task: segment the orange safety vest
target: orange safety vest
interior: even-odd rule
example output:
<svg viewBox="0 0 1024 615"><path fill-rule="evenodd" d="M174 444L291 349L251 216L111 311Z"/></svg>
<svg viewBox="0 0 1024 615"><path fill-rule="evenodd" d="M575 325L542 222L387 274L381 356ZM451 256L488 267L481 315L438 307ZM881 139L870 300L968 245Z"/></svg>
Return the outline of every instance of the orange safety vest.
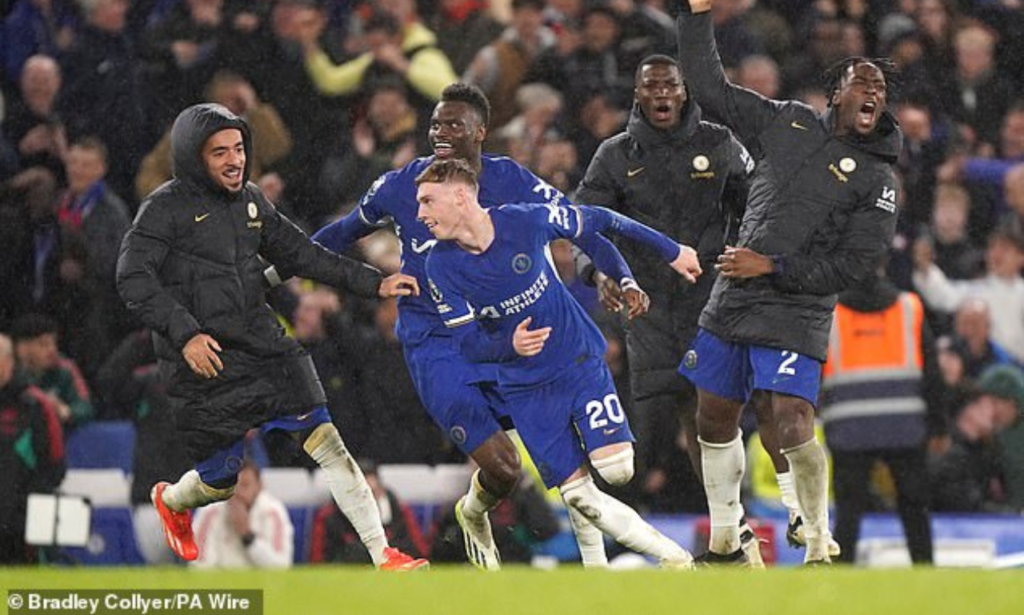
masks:
<svg viewBox="0 0 1024 615"><path fill-rule="evenodd" d="M835 310L827 361L823 369L821 412L830 446L852 449L870 448L873 440L896 446L912 445L923 436L926 405L921 393L923 373L923 358L921 350L921 334L924 312L920 298L915 293L901 292L898 301L882 311L860 312L839 303ZM839 442L832 442L837 435Z"/></svg>

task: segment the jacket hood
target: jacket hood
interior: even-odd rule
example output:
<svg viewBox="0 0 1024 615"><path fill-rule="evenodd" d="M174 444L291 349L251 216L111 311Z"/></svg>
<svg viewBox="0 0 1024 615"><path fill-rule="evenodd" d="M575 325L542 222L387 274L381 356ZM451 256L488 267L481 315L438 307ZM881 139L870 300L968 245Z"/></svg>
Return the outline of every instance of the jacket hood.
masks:
<svg viewBox="0 0 1024 615"><path fill-rule="evenodd" d="M252 159L252 144L249 128L245 121L220 104L204 103L188 107L178 115L172 128L171 139L173 174L176 179L219 192L226 191L209 176L202 158L202 148L209 137L215 133L227 129L238 129L242 132L246 158L244 173L244 183L249 181Z"/></svg>
<svg viewBox="0 0 1024 615"><path fill-rule="evenodd" d="M859 312L870 312L879 311L889 307L898 300L900 290L887 278L872 275L863 283L840 293L838 300L843 305Z"/></svg>
<svg viewBox="0 0 1024 615"><path fill-rule="evenodd" d="M682 147L696 132L702 117L701 109L694 99L689 98L685 104L680 122L670 129L666 130L655 128L644 115L639 104L634 102L627 128L627 132L644 145L667 145L674 144Z"/></svg>
<svg viewBox="0 0 1024 615"><path fill-rule="evenodd" d="M891 163L895 163L901 151L903 141L902 132L895 117L888 110L883 112L873 132L865 137L855 133L838 138L866 152L880 157ZM825 113L820 117L830 135L833 131L833 108L829 107Z"/></svg>

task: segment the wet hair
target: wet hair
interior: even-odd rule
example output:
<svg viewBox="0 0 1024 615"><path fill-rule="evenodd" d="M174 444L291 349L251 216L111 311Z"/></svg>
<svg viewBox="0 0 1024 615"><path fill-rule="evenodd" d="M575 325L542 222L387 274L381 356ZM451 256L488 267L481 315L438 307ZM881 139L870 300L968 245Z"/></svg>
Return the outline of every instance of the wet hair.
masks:
<svg viewBox="0 0 1024 615"><path fill-rule="evenodd" d="M489 101L481 89L474 85L462 82L458 82L449 85L442 90L440 102L461 102L467 104L476 111L484 128L489 125L491 110Z"/></svg>
<svg viewBox="0 0 1024 615"><path fill-rule="evenodd" d="M677 59L664 54L653 54L645 57L637 66L634 76L634 84L638 84L640 80L642 71L645 66L674 66L681 74L681 70Z"/></svg>
<svg viewBox="0 0 1024 615"><path fill-rule="evenodd" d="M433 162L416 177L415 182L416 186L426 183L447 183L453 181L460 181L470 185L474 188L478 186L477 172L466 161L459 159L438 159Z"/></svg>
<svg viewBox="0 0 1024 615"><path fill-rule="evenodd" d="M872 64L880 69L886 82L887 90L887 100L893 100L892 91L898 83L898 70L895 64L888 58L869 58L862 56L852 56L838 62L826 69L821 76L824 84L829 107L833 106L833 97L840 88L848 70L852 67L865 63Z"/></svg>

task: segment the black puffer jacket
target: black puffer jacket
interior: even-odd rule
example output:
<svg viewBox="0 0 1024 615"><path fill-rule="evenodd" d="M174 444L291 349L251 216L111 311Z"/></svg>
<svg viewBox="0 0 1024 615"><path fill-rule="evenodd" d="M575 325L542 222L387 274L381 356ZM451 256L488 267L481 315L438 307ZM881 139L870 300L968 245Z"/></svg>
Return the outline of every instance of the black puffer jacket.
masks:
<svg viewBox="0 0 1024 615"><path fill-rule="evenodd" d="M699 325L728 340L790 350L825 361L836 293L871 276L891 242L896 226L896 183L892 166L898 156L902 137L896 121L886 112L873 134L866 138L833 136L831 112L818 116L811 107L795 101L777 102L727 82L716 49L709 12L678 17L680 63L693 95L709 113L731 128L757 160L738 245L776 258L775 274L744 280L718 278Z"/></svg>
<svg viewBox="0 0 1024 615"><path fill-rule="evenodd" d="M207 172L201 157L202 146L213 133L227 129L242 130L247 157L253 149L246 123L219 105L205 104L191 107L180 114L171 132L175 179L161 186L144 201L131 229L123 240L117 270L118 290L129 309L153 331L162 372L168 376L169 394L185 411L178 413L178 429L186 431L193 456L212 452L244 434L246 429L276 416L294 414L325 402L324 393L308 356L292 338L288 338L264 298L263 258L304 276L366 296L375 296L382 278L378 270L332 253L314 243L270 203L255 184L247 181L243 189L233 194L218 186ZM193 374L185 362L180 349L199 332L211 335L222 347L223 372L209 381Z"/></svg>
<svg viewBox="0 0 1024 615"><path fill-rule="evenodd" d="M642 318L627 323L627 343L633 396L638 399L676 390L684 385L675 370L696 333L698 317L707 300L716 276L712 263L723 250L728 221L738 226L747 192L747 178L754 165L748 153L726 128L702 120L699 106L692 100L688 102L678 125L669 131L656 129L647 121L638 105L634 106L626 131L604 141L592 160L576 194L577 202L605 206L647 225L698 251L704 272L695 286L684 281L654 252L627 240L613 239L631 267L638 283L651 297L651 310ZM584 280L590 280L592 266L586 255L577 250L577 265Z"/></svg>

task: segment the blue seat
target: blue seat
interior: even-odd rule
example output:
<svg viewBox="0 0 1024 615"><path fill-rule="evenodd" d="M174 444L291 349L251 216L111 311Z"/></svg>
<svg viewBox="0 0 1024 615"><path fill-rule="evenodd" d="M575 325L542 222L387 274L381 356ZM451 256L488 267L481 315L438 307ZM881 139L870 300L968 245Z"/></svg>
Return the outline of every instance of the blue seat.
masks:
<svg viewBox="0 0 1024 615"><path fill-rule="evenodd" d="M64 548L64 553L73 563L85 565L107 566L118 565L140 565L144 563L135 543L131 510L125 507L93 508L91 534L87 547Z"/></svg>
<svg viewBox="0 0 1024 615"><path fill-rule="evenodd" d="M67 467L74 468L98 469L105 468L119 468L126 474L131 474L135 439L135 429L132 421L97 421L82 425L71 432L67 437L65 449Z"/></svg>

